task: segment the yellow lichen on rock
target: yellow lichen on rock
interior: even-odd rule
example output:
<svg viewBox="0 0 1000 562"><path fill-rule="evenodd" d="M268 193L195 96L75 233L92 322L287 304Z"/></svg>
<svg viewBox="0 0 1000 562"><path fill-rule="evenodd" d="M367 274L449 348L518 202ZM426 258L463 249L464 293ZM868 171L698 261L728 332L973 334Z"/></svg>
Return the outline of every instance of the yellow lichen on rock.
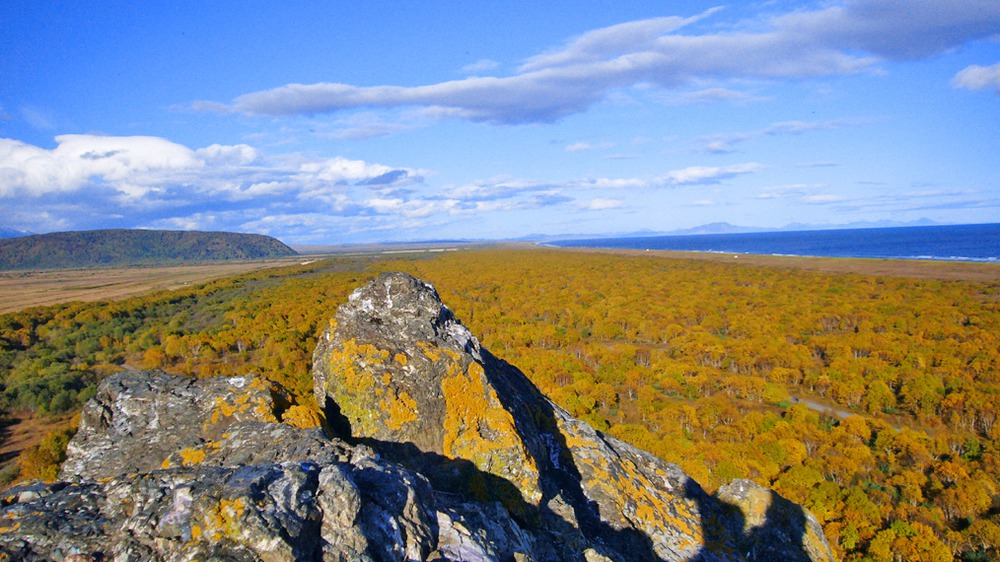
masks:
<svg viewBox="0 0 1000 562"><path fill-rule="evenodd" d="M331 350L326 357L330 375L329 381L337 381L328 390L342 409L344 415L360 425L357 429L362 433L370 427L378 416L376 397L383 393L379 392L373 370L383 365L389 357L389 351L381 350L370 344L359 344L353 338L343 342L342 347Z"/></svg>
<svg viewBox="0 0 1000 562"><path fill-rule="evenodd" d="M519 437L513 416L500 404L494 388L485 384L485 376L482 366L474 362L465 370L449 370L449 374L440 381L446 404L443 449L445 456L470 460L478 469L511 481L519 489L528 501L535 503L542 498L538 482L539 475L536 464Z"/></svg>
<svg viewBox="0 0 1000 562"><path fill-rule="evenodd" d="M240 523L246 508L246 504L243 498L232 500L221 499L219 503L205 515L205 528L203 532L209 535L210 540L217 541L223 538L237 539L241 536Z"/></svg>
<svg viewBox="0 0 1000 562"><path fill-rule="evenodd" d="M245 388L241 384L234 387L234 391L229 396L223 397L219 396L214 399L209 424L217 424L225 418L237 416L241 414L253 413L251 418L276 424L278 420L274 412L274 405L273 395L276 390L271 382L262 377L254 377Z"/></svg>
<svg viewBox="0 0 1000 562"><path fill-rule="evenodd" d="M320 413L314 409L303 405L293 405L286 410L282 417L282 423L304 429L319 427L323 426L323 419Z"/></svg>
<svg viewBox="0 0 1000 562"><path fill-rule="evenodd" d="M199 448L189 447L180 451L179 454L182 460L182 465L186 467L198 465L204 462L206 455L204 449Z"/></svg>
<svg viewBox="0 0 1000 562"><path fill-rule="evenodd" d="M374 379L363 371L371 367L384 364L389 355L388 351L379 349L370 344L359 344L353 338L343 342L342 348L332 350L327 356L332 380L341 380L345 389L352 394L369 392L374 384ZM357 367L361 367L361 373Z"/></svg>
<svg viewBox="0 0 1000 562"><path fill-rule="evenodd" d="M625 456L618 456L615 463L604 451L604 443L591 437L586 433L559 420L559 430L572 453L574 461L581 472L586 473L585 481L591 489L588 493L606 497L614 505L613 512L628 520L631 524L649 534L660 531L684 538L674 546L685 550L699 548L705 540L700 518L692 509L691 500L676 494L666 495L656 492L664 487L655 483L650 478L664 478L665 474L660 469L648 474L639 469L634 462ZM671 531L680 529L680 535ZM605 514L601 515L613 517L611 513Z"/></svg>
<svg viewBox="0 0 1000 562"><path fill-rule="evenodd" d="M254 412L260 420L277 424L278 420L274 412L274 396L277 390L272 382L262 377L256 377L250 382L249 389L259 391L252 394L247 393L248 402L252 402L252 407ZM249 399L252 395L253 399Z"/></svg>
<svg viewBox="0 0 1000 562"><path fill-rule="evenodd" d="M187 467L196 466L204 463L209 453L219 449L221 444L217 441L209 440L202 444L185 448L175 452L163 460L161 464L161 469L166 469L179 466Z"/></svg>
<svg viewBox="0 0 1000 562"><path fill-rule="evenodd" d="M417 403L406 391L398 392L392 391L387 393L385 397L379 403L383 410L387 415L386 425L391 430L400 430L404 425L419 420L419 415L417 409Z"/></svg>

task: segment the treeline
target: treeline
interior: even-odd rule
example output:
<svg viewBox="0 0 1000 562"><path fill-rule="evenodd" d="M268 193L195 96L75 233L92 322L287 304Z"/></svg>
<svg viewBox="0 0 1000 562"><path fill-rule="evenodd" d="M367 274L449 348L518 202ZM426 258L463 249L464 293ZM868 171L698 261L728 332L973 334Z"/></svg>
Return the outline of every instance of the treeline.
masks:
<svg viewBox="0 0 1000 562"><path fill-rule="evenodd" d="M139 265L221 260L274 258L297 255L294 250L274 238L257 234L217 232L110 229L106 230L64 232L27 236L0 240L0 270Z"/></svg>
<svg viewBox="0 0 1000 562"><path fill-rule="evenodd" d="M596 427L679 464L709 490L735 477L751 478L808 507L819 518L837 553L846 560L984 560L996 557L1000 543L1000 449L997 445L1000 342L1000 285L821 273L690 260L550 250L492 250L447 253L430 259L385 262L341 259L312 265L250 274L185 290L108 303L63 305L0 316L0 366L5 410L73 411L107 372L125 365L206 376L257 371L287 386L303 399L311 393L310 356L325 322L352 290L382 270L403 270L434 283L443 299L493 353L518 367L559 404ZM854 414L844 419L814 406L817 402Z"/></svg>

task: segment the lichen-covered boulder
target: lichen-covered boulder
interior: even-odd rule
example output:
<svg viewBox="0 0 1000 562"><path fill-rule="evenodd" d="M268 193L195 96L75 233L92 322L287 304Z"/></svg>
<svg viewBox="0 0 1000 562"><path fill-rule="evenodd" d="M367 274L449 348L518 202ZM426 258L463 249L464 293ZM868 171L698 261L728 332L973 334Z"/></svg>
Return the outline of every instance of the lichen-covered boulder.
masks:
<svg viewBox="0 0 1000 562"><path fill-rule="evenodd" d="M61 470L60 478L104 478L123 473L145 472L174 465L199 464L207 456L219 451L218 442L232 437L231 427L248 421L277 425L282 412L290 405L287 393L276 384L258 375L211 378L198 380L158 371L127 371L103 381L95 397L85 404L77 434L68 447L68 457ZM247 453L255 452L246 446Z"/></svg>
<svg viewBox="0 0 1000 562"><path fill-rule="evenodd" d="M291 462L230 467L197 466L118 476L107 480L41 486L50 490L29 501L14 501L0 510L0 559L26 560L59 560L74 554L81 560L189 561L193 560L290 561L425 560L437 546L436 519L429 485L417 475L373 460L322 467L312 462Z"/></svg>
<svg viewBox="0 0 1000 562"><path fill-rule="evenodd" d="M353 292L322 335L314 354L314 389L318 403L325 408L333 426L341 415L348 426L349 437L388 444L412 444L414 454L405 460L412 463L435 453L447 459L466 459L486 473L513 484L529 503L537 503L542 497L538 469L531 443L485 372L478 342L442 303L431 285L403 273L382 274L378 279Z"/></svg>

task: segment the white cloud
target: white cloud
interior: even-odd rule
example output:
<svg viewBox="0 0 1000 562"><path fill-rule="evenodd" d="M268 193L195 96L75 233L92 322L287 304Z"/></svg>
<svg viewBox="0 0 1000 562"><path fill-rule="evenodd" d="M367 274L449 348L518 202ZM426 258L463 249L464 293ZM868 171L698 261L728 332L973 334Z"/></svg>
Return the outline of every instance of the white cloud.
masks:
<svg viewBox="0 0 1000 562"><path fill-rule="evenodd" d="M662 182L669 185L706 184L717 183L722 180L758 171L765 167L759 163L745 163L721 167L694 166L670 172L661 178Z"/></svg>
<svg viewBox="0 0 1000 562"><path fill-rule="evenodd" d="M653 187L657 183L654 179L634 178L591 178L589 179L576 181L572 183L572 187L576 188L605 190L610 189L647 189Z"/></svg>
<svg viewBox="0 0 1000 562"><path fill-rule="evenodd" d="M157 174L169 171L186 171L198 169L204 164L192 150L157 137L108 137L88 135L62 135L55 138L58 144L54 150L48 150L11 139L0 139L0 197L7 197L20 193L31 196L66 191L76 191L96 180L103 184L119 185L121 193L131 196L140 196L155 184Z"/></svg>
<svg viewBox="0 0 1000 562"><path fill-rule="evenodd" d="M843 198L839 196L830 194L817 194L815 195L809 195L802 198L804 202L812 204L825 204L839 202L843 200Z"/></svg>
<svg viewBox="0 0 1000 562"><path fill-rule="evenodd" d="M774 20L776 28L781 31L810 38L836 49L865 51L887 59L898 60L909 60L932 55L958 46L967 41L996 34L1000 25L1000 4L993 0L919 0L846 0L842 4L815 11L801 11L782 16Z"/></svg>
<svg viewBox="0 0 1000 562"><path fill-rule="evenodd" d="M206 161L221 164L248 165L259 159L259 152L254 148L244 144L232 146L226 146L214 144L207 147L195 150L195 153L200 157Z"/></svg>
<svg viewBox="0 0 1000 562"><path fill-rule="evenodd" d="M713 17L717 8L692 17L665 17L634 21L586 32L559 48L528 58L514 75L502 77L480 76L414 87L390 86L365 87L339 83L292 84L239 96L226 106L198 101L196 109L276 116L324 113L360 107L385 108L415 106L427 109L427 115L505 124L548 122L582 111L623 87L674 88L700 83L750 79L800 78L849 74L874 70L880 61L910 59L932 55L996 33L1000 26L1000 4L993 0L925 0L916 5L907 0L850 0L845 3L811 11L801 10L748 23L743 30L679 33L687 25ZM701 91L701 98L733 99L737 94L723 87Z"/></svg>
<svg viewBox="0 0 1000 562"><path fill-rule="evenodd" d="M580 207L587 210L594 210L598 211L619 208L623 206L624 201L620 199L596 198L580 203Z"/></svg>
<svg viewBox="0 0 1000 562"><path fill-rule="evenodd" d="M172 217L153 222L149 227L158 229L199 230L213 230L218 223L218 218L215 214L196 213L182 217Z"/></svg>
<svg viewBox="0 0 1000 562"><path fill-rule="evenodd" d="M121 137L86 135L63 135L56 137L57 148L48 150L10 139L0 139L0 198L18 195L33 196L61 192L68 193L97 188L106 189L138 204L146 205L159 196L176 196L180 192L191 194L212 194L228 200L239 200L267 194L289 193L299 190L328 192L337 186L370 185L376 188L405 185L420 180L409 170L340 157L317 159L289 156L265 160L256 149L247 145L223 146L217 144L194 150L159 137Z"/></svg>
<svg viewBox="0 0 1000 562"><path fill-rule="evenodd" d="M993 90L1000 93L1000 63L988 66L971 65L956 74L951 83L953 87L974 90Z"/></svg>
<svg viewBox="0 0 1000 562"><path fill-rule="evenodd" d="M736 151L731 146L731 142L727 142L723 140L714 140L706 143L704 150L709 153L714 154L721 154L730 153Z"/></svg>
<svg viewBox="0 0 1000 562"><path fill-rule="evenodd" d="M64 225L104 227L117 223L124 227L167 226L186 228L218 224L232 228L234 224L277 211L285 213L302 210L348 215L364 212L363 201L374 193L390 192L421 181L418 171L339 157L319 159L290 154L268 157L249 145L222 146L217 144L194 150L162 138L83 135L56 136L57 147L49 150L11 139L0 139L0 199L4 222L16 217L28 230L47 231L55 221L41 217L38 208L63 217ZM30 210L38 218L25 219L21 209Z"/></svg>
<svg viewBox="0 0 1000 562"><path fill-rule="evenodd" d="M650 47L659 36L675 31L687 25L714 13L719 8L713 8L694 18L664 17L629 22L587 32L566 44L563 48L529 58L519 69L524 72L585 64L599 63L612 57L629 55L638 51L637 46Z"/></svg>
<svg viewBox="0 0 1000 562"><path fill-rule="evenodd" d="M575 142L565 147L565 151L570 152L579 152L612 148L616 145L610 142L604 142L596 144L585 142Z"/></svg>
<svg viewBox="0 0 1000 562"><path fill-rule="evenodd" d="M499 67L499 63L493 60L487 59L481 59L473 63L463 66L461 70L466 73L472 74L476 74L488 71L493 70Z"/></svg>
<svg viewBox="0 0 1000 562"><path fill-rule="evenodd" d="M353 160L337 156L333 158L318 160L305 161L299 167L299 178L306 180L310 179L333 184L341 184L356 181L376 178L393 171L393 168L384 165L368 163L360 160Z"/></svg>
<svg viewBox="0 0 1000 562"><path fill-rule="evenodd" d="M335 121L331 130L321 130L317 134L322 137L330 137L340 140L360 140L390 135L414 129L437 119L410 111L387 118L383 115L372 112L363 112L346 116Z"/></svg>

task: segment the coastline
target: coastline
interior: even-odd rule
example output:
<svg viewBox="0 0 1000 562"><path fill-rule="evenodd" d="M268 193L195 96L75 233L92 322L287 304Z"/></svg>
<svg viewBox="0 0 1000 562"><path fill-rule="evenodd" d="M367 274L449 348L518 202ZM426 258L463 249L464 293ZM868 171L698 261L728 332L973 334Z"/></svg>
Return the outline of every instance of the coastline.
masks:
<svg viewBox="0 0 1000 562"><path fill-rule="evenodd" d="M883 258L849 258L748 254L678 250L643 250L614 248L552 247L539 245L538 247L561 251L590 252L633 256L662 257L726 263L736 265L783 268L833 274L851 274L971 282L1000 282L1000 263L980 261L912 260Z"/></svg>

